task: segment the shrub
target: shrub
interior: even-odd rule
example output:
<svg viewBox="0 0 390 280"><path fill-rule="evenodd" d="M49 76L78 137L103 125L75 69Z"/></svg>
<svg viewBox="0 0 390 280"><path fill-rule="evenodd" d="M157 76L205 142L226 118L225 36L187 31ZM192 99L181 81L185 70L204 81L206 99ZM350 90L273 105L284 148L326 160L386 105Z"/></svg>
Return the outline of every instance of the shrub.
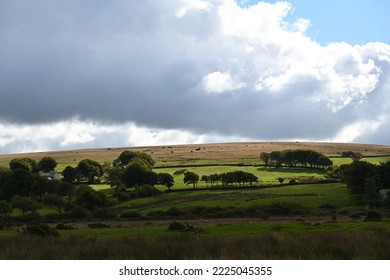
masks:
<svg viewBox="0 0 390 280"><path fill-rule="evenodd" d="M58 224L55 228L55 229L60 230L72 230L77 228L74 227L69 225L63 224Z"/></svg>
<svg viewBox="0 0 390 280"><path fill-rule="evenodd" d="M110 225L105 224L98 222L100 223L93 223L86 225L90 228L98 229L101 228L110 228Z"/></svg>
<svg viewBox="0 0 390 280"><path fill-rule="evenodd" d="M37 213L28 213L28 214L15 217L14 218L16 221L24 223L33 223L42 222L42 220L43 220L41 215Z"/></svg>
<svg viewBox="0 0 390 280"><path fill-rule="evenodd" d="M77 219L90 218L92 215L90 211L83 207L79 206L74 206L68 213L69 217L72 218Z"/></svg>
<svg viewBox="0 0 390 280"><path fill-rule="evenodd" d="M46 237L60 237L60 235L56 229L50 227L46 224L38 224L34 225L31 225L24 228L22 234L25 235L33 236Z"/></svg>
<svg viewBox="0 0 390 280"><path fill-rule="evenodd" d="M289 184L292 185L298 184L297 183L296 179L291 179L290 181L289 179Z"/></svg>
<svg viewBox="0 0 390 280"><path fill-rule="evenodd" d="M381 213L377 212L379 211L372 210L367 213L367 215L364 220L366 222L382 221L381 220Z"/></svg>
<svg viewBox="0 0 390 280"><path fill-rule="evenodd" d="M124 202L129 200L133 198L135 198L135 195L134 197L133 192L126 192L120 191L122 192L116 192L113 196L117 198L119 202Z"/></svg>
<svg viewBox="0 0 390 280"><path fill-rule="evenodd" d="M172 174L176 175L180 175L183 174L188 170L186 169L181 169L176 171Z"/></svg>
<svg viewBox="0 0 390 280"><path fill-rule="evenodd" d="M136 211L125 211L120 214L121 219L122 218L135 219L142 219L142 214Z"/></svg>
<svg viewBox="0 0 390 280"><path fill-rule="evenodd" d="M167 215L170 216L180 216L184 214L185 213L181 210L177 208L173 207L171 208L169 208L166 212Z"/></svg>
<svg viewBox="0 0 390 280"><path fill-rule="evenodd" d="M323 203L325 204L322 204L318 207L321 209L329 210L333 210L337 208L333 205L328 203Z"/></svg>
<svg viewBox="0 0 390 280"><path fill-rule="evenodd" d="M279 202L275 202L268 206L267 212L271 215L278 216L298 215L302 215L307 213L307 209L301 205L296 203Z"/></svg>
<svg viewBox="0 0 390 280"><path fill-rule="evenodd" d="M161 191L160 191L153 186L145 185L136 190L138 194L138 197L148 197L155 196L161 194Z"/></svg>
<svg viewBox="0 0 390 280"><path fill-rule="evenodd" d="M175 221L174 221L170 223L168 229L170 231L182 231L186 229L186 226L183 224L179 222Z"/></svg>
<svg viewBox="0 0 390 280"><path fill-rule="evenodd" d="M108 208L97 208L99 209L95 209L93 213L95 218L108 219L113 219L117 218L117 215L114 213Z"/></svg>

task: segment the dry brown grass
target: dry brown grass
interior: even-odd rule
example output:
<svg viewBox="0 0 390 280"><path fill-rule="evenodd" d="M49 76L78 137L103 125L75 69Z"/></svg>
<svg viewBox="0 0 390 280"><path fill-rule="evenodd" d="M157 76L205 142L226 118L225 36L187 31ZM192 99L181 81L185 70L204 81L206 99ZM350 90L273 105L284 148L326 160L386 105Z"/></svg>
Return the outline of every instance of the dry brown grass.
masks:
<svg viewBox="0 0 390 280"><path fill-rule="evenodd" d="M157 161L158 165L209 163L245 163L257 161L261 152L267 152L291 149L308 149L315 150L329 156L335 156L344 151L350 151L359 152L366 156L373 156L390 155L390 146L365 144L309 142L238 142L236 143L224 143L202 144L153 146L137 147L110 148L88 149L64 151L58 151L18 154L10 154L0 155L0 166L6 166L11 159L22 157L29 157L38 160L45 156L49 156L53 157L61 164L76 164L81 160L87 158L102 162L107 161L113 161L122 152L126 150L136 151L148 153Z"/></svg>
<svg viewBox="0 0 390 280"><path fill-rule="evenodd" d="M79 235L73 235L66 238L41 238L20 236L0 239L0 259L9 259L16 260L20 259L43 260L55 259L76 260L89 259L100 260L115 260L132 259L145 260L210 259L252 260L267 259L303 259L310 260L333 259L338 260L343 259L387 260L390 256L390 241L388 237L389 231L376 231L359 233L337 232L322 233L313 235L308 233L292 234L268 233L245 236L232 236L228 237L201 235L162 236L154 237L105 238L104 239Z"/></svg>

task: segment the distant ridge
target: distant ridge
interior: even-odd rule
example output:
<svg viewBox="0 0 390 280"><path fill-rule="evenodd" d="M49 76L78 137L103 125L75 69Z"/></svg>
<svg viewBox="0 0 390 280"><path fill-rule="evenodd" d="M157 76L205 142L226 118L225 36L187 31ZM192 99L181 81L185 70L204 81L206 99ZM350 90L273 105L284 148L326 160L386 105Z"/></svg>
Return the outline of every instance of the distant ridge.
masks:
<svg viewBox="0 0 390 280"><path fill-rule="evenodd" d="M384 145L345 143L317 142L235 142L231 143L186 144L178 145L143 146L137 147L103 148L97 148L73 150L52 151L31 153L13 154L6 154L0 155L0 166L7 166L9 161L14 158L29 157L38 160L46 156L50 156L56 159L59 163L68 164L76 163L82 159L88 158L102 162L114 160L123 150L129 150L148 153L159 163L170 162L174 161L189 162L203 161L210 160L214 162L240 162L258 160L260 152L267 152L291 149L308 149L317 151L323 153L328 156L339 156L341 152L346 151L360 152L366 157L390 155L390 146Z"/></svg>

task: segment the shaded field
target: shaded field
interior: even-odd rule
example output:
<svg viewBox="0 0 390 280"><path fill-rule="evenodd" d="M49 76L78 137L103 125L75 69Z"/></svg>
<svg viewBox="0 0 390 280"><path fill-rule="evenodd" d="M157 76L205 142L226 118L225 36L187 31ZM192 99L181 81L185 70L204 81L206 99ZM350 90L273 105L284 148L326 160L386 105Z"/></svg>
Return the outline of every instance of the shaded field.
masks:
<svg viewBox="0 0 390 280"><path fill-rule="evenodd" d="M205 191L174 192L152 197L126 201L114 207L123 210L133 210L145 214L154 211L165 211L173 207L181 209L192 207L238 207L236 208L264 205L268 205L274 202L279 202L296 203L308 208L312 208L316 209L323 204L331 204L336 208L345 208L347 210L356 206L355 197L350 194L346 186L341 183L336 183L332 184L323 184L292 185L269 188L249 189L235 188L224 190Z"/></svg>
<svg viewBox="0 0 390 280"><path fill-rule="evenodd" d="M65 151L59 151L19 154L10 154L0 155L0 166L6 167L11 159L22 157L29 157L39 161L42 157L49 156L54 157L61 165L57 168L60 170L67 165L75 165L81 160L87 158L102 162L107 161L111 162L119 156L119 154L125 150L144 152L152 156L157 162L158 166L186 165L201 164L216 164L231 163L235 164L244 163L250 164L259 163L259 153L264 152L279 151L289 149L308 149L315 150L329 156L339 156L341 152L346 151L360 152L365 156L379 156L390 155L390 146L363 144L330 143L312 142L239 142L235 143L198 144L184 145L177 145L134 147L89 149Z"/></svg>
<svg viewBox="0 0 390 280"><path fill-rule="evenodd" d="M365 230L353 231L336 230L324 232L309 233L305 232L283 232L283 228L274 227L263 233L257 232L245 235L184 234L151 236L129 236L113 238L114 234L110 233L107 238L80 234L71 234L66 237L58 238L43 238L23 236L0 238L0 259L30 259L37 260L100 259L104 260L117 259L157 260L190 259L235 259L239 260L260 259L306 259L310 260L333 259L390 259L390 241L388 237L390 233L388 225L380 225L376 224ZM226 231L226 227L220 227Z"/></svg>

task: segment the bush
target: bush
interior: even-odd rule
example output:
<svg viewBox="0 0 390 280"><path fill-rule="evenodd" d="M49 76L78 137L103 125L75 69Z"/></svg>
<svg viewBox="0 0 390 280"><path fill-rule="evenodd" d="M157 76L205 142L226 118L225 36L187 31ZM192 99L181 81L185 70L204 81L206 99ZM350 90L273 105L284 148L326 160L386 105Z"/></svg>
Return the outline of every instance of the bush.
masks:
<svg viewBox="0 0 390 280"><path fill-rule="evenodd" d="M28 214L14 217L15 220L19 222L26 223L36 223L43 222L42 216L40 214L36 213L30 213Z"/></svg>
<svg viewBox="0 0 390 280"><path fill-rule="evenodd" d="M56 229L50 227L46 224L37 224L35 225L30 225L23 229L23 235L35 236L44 237L60 237L60 235Z"/></svg>
<svg viewBox="0 0 390 280"><path fill-rule="evenodd" d="M151 218L160 219L166 216L166 212L161 210L154 210L156 211L152 211L147 214L147 216Z"/></svg>
<svg viewBox="0 0 390 280"><path fill-rule="evenodd" d="M172 174L176 175L180 175L183 174L188 170L186 169L181 169L176 171Z"/></svg>
<svg viewBox="0 0 390 280"><path fill-rule="evenodd" d="M292 185L298 184L296 183L298 182L294 179L290 179L292 180L289 180L289 184Z"/></svg>
<svg viewBox="0 0 390 280"><path fill-rule="evenodd" d="M120 191L122 192L116 192L113 196L117 198L119 202L124 202L129 200L133 198L135 198L135 195L134 197L133 192L126 192Z"/></svg>
<svg viewBox="0 0 390 280"><path fill-rule="evenodd" d="M2 230L10 228L13 226L14 226L14 222L13 217L9 216L0 216L0 230Z"/></svg>
<svg viewBox="0 0 390 280"><path fill-rule="evenodd" d="M366 222L370 222L381 221L381 213L377 212L379 211L372 210L374 211L369 211L367 214L367 215L364 220Z"/></svg>
<svg viewBox="0 0 390 280"><path fill-rule="evenodd" d="M307 213L307 209L301 205L296 203L279 202L275 202L268 206L268 207L267 211L269 215L278 216L298 215L302 215Z"/></svg>
<svg viewBox="0 0 390 280"><path fill-rule="evenodd" d="M77 229L72 226L64 224L58 224L55 228L55 229L60 230L70 230Z"/></svg>
<svg viewBox="0 0 390 280"><path fill-rule="evenodd" d="M186 228L187 227L183 224L179 222L174 221L170 223L168 229L170 231L184 231Z"/></svg>
<svg viewBox="0 0 390 280"><path fill-rule="evenodd" d="M68 214L70 218L79 219L88 218L92 217L92 215L90 211L83 207L79 206L74 206L68 213Z"/></svg>
<svg viewBox="0 0 390 280"><path fill-rule="evenodd" d="M93 213L95 218L108 219L113 219L117 218L117 214L113 213L109 208L97 208Z"/></svg>
<svg viewBox="0 0 390 280"><path fill-rule="evenodd" d="M188 224L187 222L183 223L182 223L174 221L173 222L169 224L168 230L171 231L179 231L179 232L195 234L204 233L204 230L198 227L194 227L194 226Z"/></svg>
<svg viewBox="0 0 390 280"><path fill-rule="evenodd" d="M175 216L175 217L183 215L184 213L183 211L177 208L173 207L171 208L169 208L166 212L167 215L170 216Z"/></svg>
<svg viewBox="0 0 390 280"><path fill-rule="evenodd" d="M142 214L136 211L125 211L121 213L120 216L121 218L136 219L134 220L142 219Z"/></svg>
<svg viewBox="0 0 390 280"><path fill-rule="evenodd" d="M110 228L110 225L105 224L101 223L94 223L86 225L90 228L96 229L103 228Z"/></svg>
<svg viewBox="0 0 390 280"><path fill-rule="evenodd" d="M139 197L148 197L155 196L161 194L161 191L160 191L153 186L146 185L141 187L137 190L138 196Z"/></svg>

